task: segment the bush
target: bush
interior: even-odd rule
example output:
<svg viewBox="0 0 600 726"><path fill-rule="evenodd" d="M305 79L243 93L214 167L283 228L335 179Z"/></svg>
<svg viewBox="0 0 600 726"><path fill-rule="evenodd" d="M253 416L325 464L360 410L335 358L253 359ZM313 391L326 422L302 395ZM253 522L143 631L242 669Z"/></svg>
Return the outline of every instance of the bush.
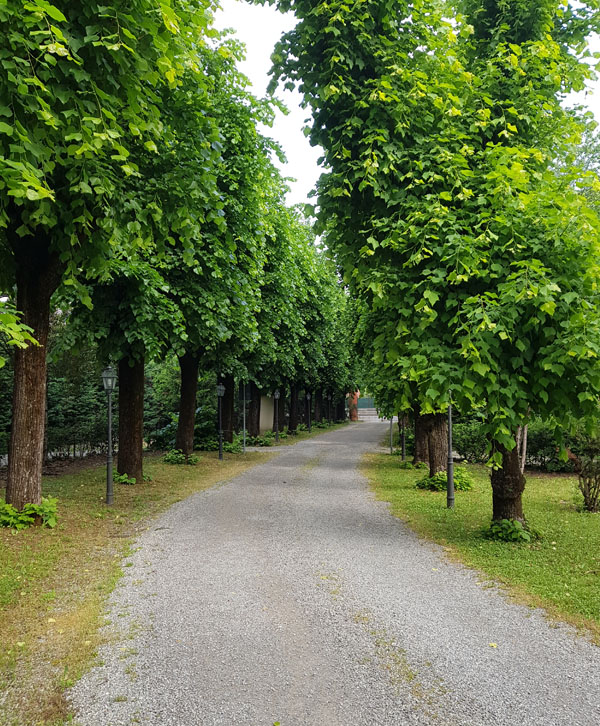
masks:
<svg viewBox="0 0 600 726"><path fill-rule="evenodd" d="M172 449L163 456L163 462L168 464L179 465L196 465L200 460L198 456L194 455L186 455L180 450L176 449Z"/></svg>
<svg viewBox="0 0 600 726"><path fill-rule="evenodd" d="M413 463L409 461L401 461L397 464L399 469L410 470L415 469L415 465L411 464ZM401 452L394 451L393 454L395 455L400 454L401 456Z"/></svg>
<svg viewBox="0 0 600 726"><path fill-rule="evenodd" d="M447 471L440 471L432 477L424 477L416 482L415 486L420 489L425 489L433 491L446 491L447 487ZM470 490L474 487L474 482L467 470L461 467L457 467L454 471L454 486L455 490L464 491Z"/></svg>
<svg viewBox="0 0 600 726"><path fill-rule="evenodd" d="M120 484L129 485L136 485L136 478L130 477L125 473L121 474L114 473L113 476L113 482Z"/></svg>
<svg viewBox="0 0 600 726"><path fill-rule="evenodd" d="M481 424L478 420L461 423L457 423L453 425L453 448L461 457L470 463L481 463L487 461L488 457L488 444L486 436L482 431Z"/></svg>
<svg viewBox="0 0 600 726"><path fill-rule="evenodd" d="M539 538L539 534L527 525L518 520L510 519L494 520L488 529L484 530L484 535L489 539L500 541L519 543L517 542L528 543Z"/></svg>
<svg viewBox="0 0 600 726"><path fill-rule="evenodd" d="M583 510L590 512L596 512L600 511L600 461L593 458L586 458L583 462L582 469L579 474L578 487L583 496L584 501Z"/></svg>
<svg viewBox="0 0 600 726"><path fill-rule="evenodd" d="M41 518L42 525L51 528L55 527L57 522L57 499L52 497L43 497L40 505L30 504L26 504L22 511L18 511L10 504L4 502L0 502L0 526L21 530L34 524L37 518Z"/></svg>

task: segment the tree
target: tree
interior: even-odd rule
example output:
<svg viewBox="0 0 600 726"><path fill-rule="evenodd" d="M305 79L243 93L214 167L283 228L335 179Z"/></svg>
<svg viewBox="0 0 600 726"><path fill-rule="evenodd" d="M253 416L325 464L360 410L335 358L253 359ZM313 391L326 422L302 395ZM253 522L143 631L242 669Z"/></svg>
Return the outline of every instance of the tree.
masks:
<svg viewBox="0 0 600 726"><path fill-rule="evenodd" d="M380 318L373 342L373 363L401 382L400 405L404 410L413 404L415 388L422 414L433 414L446 408L450 390L461 411L484 401L487 413L485 428L492 442L493 517L523 519L521 496L524 484L515 450L515 433L532 409L542 414L591 413L600 387L598 310L597 219L573 188L580 176L576 167L558 176L554 159L566 157L580 136L581 124L560 106L560 93L580 87L590 68L577 57L583 16L596 28L599 15L590 2L581 13L570 5L566 13L553 2L464 3L465 16L452 25L443 19L442 6L416 3L392 11L389 2L363 2L358 12L340 3L293 3L301 22L283 40L274 57L279 77L299 83L313 112L311 139L323 146L330 171L320 180L319 197L321 226L352 288Z"/></svg>
<svg viewBox="0 0 600 726"><path fill-rule="evenodd" d="M135 139L152 146L162 133L154 88L162 83L176 84L183 68L194 63L189 51L201 41L211 9L207 3L182 0L170 3L127 2L116 5L81 2L69 3L69 16L47 1L10 0L0 6L0 22L11 31L3 34L0 44L0 58L4 72L0 80L0 166L3 183L0 192L0 250L6 263L2 271L2 289L16 289L16 306L39 345L16 351L12 433L6 497L18 508L41 499L41 471L45 406L46 352L50 299L61 282L74 284L81 267L91 272L100 266L113 246L111 205L119 179L137 172L128 159ZM134 246L140 242L134 237L128 241Z"/></svg>

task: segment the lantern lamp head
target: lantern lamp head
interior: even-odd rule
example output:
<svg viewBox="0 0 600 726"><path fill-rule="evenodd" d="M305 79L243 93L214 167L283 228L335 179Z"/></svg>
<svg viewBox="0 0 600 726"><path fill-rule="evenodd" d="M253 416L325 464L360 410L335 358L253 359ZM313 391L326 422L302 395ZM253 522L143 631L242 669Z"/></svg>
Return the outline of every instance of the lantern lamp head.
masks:
<svg viewBox="0 0 600 726"><path fill-rule="evenodd" d="M107 393L114 391L116 385L117 377L115 369L109 365L103 370L102 374L102 378L104 389Z"/></svg>

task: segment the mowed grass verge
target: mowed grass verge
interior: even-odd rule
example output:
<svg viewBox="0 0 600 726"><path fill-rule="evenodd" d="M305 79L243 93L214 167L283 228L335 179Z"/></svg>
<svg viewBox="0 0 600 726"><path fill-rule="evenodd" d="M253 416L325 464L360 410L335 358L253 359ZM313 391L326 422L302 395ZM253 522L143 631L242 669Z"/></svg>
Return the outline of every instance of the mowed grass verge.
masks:
<svg viewBox="0 0 600 726"><path fill-rule="evenodd" d="M54 529L33 528L18 532L0 528L0 726L55 726L70 721L70 715L64 692L89 667L101 642L100 628L104 601L120 576L120 562L127 551L133 536L148 525L150 519L177 501L237 475L272 456L268 451L243 454L226 454L223 462L218 461L216 452L203 453L197 466L166 465L156 456L145 459L145 471L153 480L132 486L115 484L115 504L111 509L105 506L106 468L98 467L63 476L44 478L44 494L58 497L59 525Z"/></svg>
<svg viewBox="0 0 600 726"><path fill-rule="evenodd" d="M399 457L381 453L367 455L362 462L363 473L367 476L378 499L390 502L392 513L403 520L418 534L444 546L449 555L506 587L507 592L520 602L532 606L545 608L550 617L568 622L591 635L596 644L600 645L600 515L578 511L580 497L576 490L576 479L571 476L528 473L524 498L524 510L531 526L541 534L541 539L529 544L513 544L490 541L482 536L482 530L490 524L492 507L489 473L485 466L466 466L476 481L474 491L457 491L455 510L446 509L446 493L415 490L415 482L428 472L421 470L405 470L398 468Z"/></svg>

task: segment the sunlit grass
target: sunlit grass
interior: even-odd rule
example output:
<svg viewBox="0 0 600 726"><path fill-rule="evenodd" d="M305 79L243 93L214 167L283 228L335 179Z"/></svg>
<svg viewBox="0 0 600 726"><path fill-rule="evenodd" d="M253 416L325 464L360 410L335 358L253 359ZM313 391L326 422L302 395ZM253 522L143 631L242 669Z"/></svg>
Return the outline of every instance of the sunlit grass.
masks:
<svg viewBox="0 0 600 726"><path fill-rule="evenodd" d="M488 470L483 466L467 466L477 483L472 491L456 493L455 510L446 509L445 493L416 490L413 483L424 474L418 470L403 470L398 468L399 458L385 454L371 454L364 458L363 469L379 499L391 502L391 512L402 519L419 534L447 547L449 552L467 565L475 568L508 587L511 594L527 604L544 607L553 616L588 630L600 644L600 515L579 511L580 497L576 490L576 479L571 476L528 473L524 499L524 510L530 525L542 535L541 539L529 545L494 542L482 537L482 531L491 520L491 490Z"/></svg>

